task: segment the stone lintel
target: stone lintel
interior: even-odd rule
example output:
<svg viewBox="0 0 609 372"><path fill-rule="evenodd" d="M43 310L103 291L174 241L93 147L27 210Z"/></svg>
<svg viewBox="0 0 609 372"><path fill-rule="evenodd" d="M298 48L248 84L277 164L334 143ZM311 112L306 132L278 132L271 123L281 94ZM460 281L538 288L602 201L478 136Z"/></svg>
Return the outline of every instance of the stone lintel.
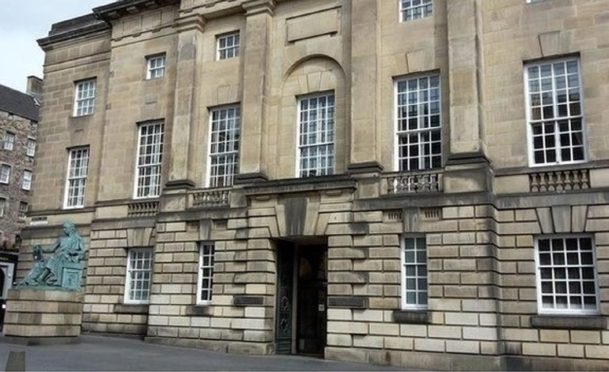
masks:
<svg viewBox="0 0 609 372"><path fill-rule="evenodd" d="M426 324L430 323L430 315L429 311L425 310L410 310L412 311L404 310L394 310L393 314L393 318L394 322L398 323L415 324Z"/></svg>
<svg viewBox="0 0 609 372"><path fill-rule="evenodd" d="M376 161L368 161L370 162L356 163L350 164L348 167L348 174L359 174L374 173L378 173L382 172L384 168L381 164Z"/></svg>
<svg viewBox="0 0 609 372"><path fill-rule="evenodd" d="M354 296L330 296L328 299L328 307L342 308L361 309L366 309L368 306L368 300L366 297Z"/></svg>
<svg viewBox="0 0 609 372"><path fill-rule="evenodd" d="M268 181L268 177L265 173L261 172L255 172L249 173L238 174L234 176L234 185L252 184L264 182Z"/></svg>
<svg viewBox="0 0 609 372"><path fill-rule="evenodd" d="M264 297L262 296L249 296L237 295L239 296L234 296L233 305L236 306L242 307L249 306L263 306L264 304Z"/></svg>
<svg viewBox="0 0 609 372"><path fill-rule="evenodd" d="M130 217L126 218L102 219L97 219L91 222L91 231L108 230L126 229L135 228L144 228L153 227L156 225L156 221L154 217L137 217L133 218Z"/></svg>
<svg viewBox="0 0 609 372"><path fill-rule="evenodd" d="M322 191L348 189L356 190L356 181L351 177L343 175L308 177L267 181L269 182L251 184L244 186L245 195L259 195L280 194L300 192Z"/></svg>
<svg viewBox="0 0 609 372"><path fill-rule="evenodd" d="M602 316L566 316L544 315L539 315L530 317L531 326L535 328L562 329L576 329L599 330L605 330L607 327L607 319Z"/></svg>

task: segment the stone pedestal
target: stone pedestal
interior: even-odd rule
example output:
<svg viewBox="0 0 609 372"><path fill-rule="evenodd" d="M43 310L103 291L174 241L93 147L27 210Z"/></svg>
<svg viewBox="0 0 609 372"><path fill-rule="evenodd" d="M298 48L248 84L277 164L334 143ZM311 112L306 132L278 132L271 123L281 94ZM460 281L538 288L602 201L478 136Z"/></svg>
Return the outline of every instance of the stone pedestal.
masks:
<svg viewBox="0 0 609 372"><path fill-rule="evenodd" d="M72 343L77 342L81 332L83 295L79 292L56 290L24 289L14 289L9 291L3 331L7 341L29 345L51 343Z"/></svg>

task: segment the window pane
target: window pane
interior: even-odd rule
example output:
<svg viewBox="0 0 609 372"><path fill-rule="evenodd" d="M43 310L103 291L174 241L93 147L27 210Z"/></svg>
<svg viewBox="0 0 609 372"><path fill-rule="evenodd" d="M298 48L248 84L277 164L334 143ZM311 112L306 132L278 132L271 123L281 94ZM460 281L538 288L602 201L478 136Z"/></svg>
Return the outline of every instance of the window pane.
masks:
<svg viewBox="0 0 609 372"><path fill-rule="evenodd" d="M209 187L224 187L232 185L234 176L238 171L240 128L240 109L238 105L229 107L213 110L211 114L211 144L210 159L209 182Z"/></svg>
<svg viewBox="0 0 609 372"><path fill-rule="evenodd" d="M299 125L299 173L301 177L330 175L334 174L334 141L335 135L334 131L335 121L335 101L334 94L325 94L323 95L301 98L299 101L300 120Z"/></svg>
<svg viewBox="0 0 609 372"><path fill-rule="evenodd" d="M207 243L199 243L199 256L200 254L199 263L200 266L199 271L199 296L196 302L208 302L212 299L214 259L214 248L213 244Z"/></svg>
<svg viewBox="0 0 609 372"><path fill-rule="evenodd" d="M139 125L139 140L137 164L136 185L136 198L156 197L160 195L161 170L163 151L164 124L159 122Z"/></svg>
<svg viewBox="0 0 609 372"><path fill-rule="evenodd" d="M431 75L404 80L396 81L396 92L397 96L396 119L399 124L397 131L398 155L397 161L401 171L413 171L441 167L442 157L441 125L439 75ZM408 97L407 102L399 97Z"/></svg>
<svg viewBox="0 0 609 372"><path fill-rule="evenodd" d="M538 275L541 280L539 290L542 296L542 303L540 307L544 311L551 311L566 314L588 312L595 312L597 308L597 299L595 276L594 271L595 269L592 242L590 238L582 237L567 237L565 238L538 239L537 244L538 264Z"/></svg>
<svg viewBox="0 0 609 372"><path fill-rule="evenodd" d="M126 301L133 303L147 303L149 299L151 278L152 273L151 272L152 266L151 264L153 251L152 248L146 248L144 249L133 249L129 250L128 255L127 280L126 285Z"/></svg>
<svg viewBox="0 0 609 372"><path fill-rule="evenodd" d="M427 274L426 251L425 238L405 238L403 245L403 265L405 265L404 276L404 288L402 288L403 294L403 306L408 307L425 308L427 304Z"/></svg>
<svg viewBox="0 0 609 372"><path fill-rule="evenodd" d="M578 61L573 59L564 61L544 62L533 65L526 68L527 79L529 119L533 134L530 145L533 146L533 163L538 164L547 164L564 163L585 160L585 150L583 144L583 129L581 125L582 118L579 81L579 70Z"/></svg>
<svg viewBox="0 0 609 372"><path fill-rule="evenodd" d="M68 208L84 207L84 202L89 159L89 148L77 148L79 149L74 149L69 152L68 167L68 177L66 182L65 199L65 206Z"/></svg>

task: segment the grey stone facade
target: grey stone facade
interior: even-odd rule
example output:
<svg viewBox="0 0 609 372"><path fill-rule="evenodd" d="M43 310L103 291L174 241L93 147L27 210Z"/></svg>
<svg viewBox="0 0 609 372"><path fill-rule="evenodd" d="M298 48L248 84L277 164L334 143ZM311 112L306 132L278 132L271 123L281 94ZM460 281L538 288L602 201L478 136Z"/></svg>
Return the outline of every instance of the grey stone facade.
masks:
<svg viewBox="0 0 609 372"><path fill-rule="evenodd" d="M325 332L323 353L328 358L434 369L606 369L609 358L609 199L608 109L606 104L609 70L607 1L497 1L465 0L431 1L431 13L401 21L399 0L332 0L142 1L116 2L94 10L94 14L54 25L48 37L38 41L46 53L43 122L40 133L40 167L34 183L33 224L26 229L21 272L28 269L31 246L50 241L65 218L74 221L87 241L88 254L82 329L93 332L137 334L152 342L186 345L238 353L265 354L306 349L305 330L280 321L285 287L291 278L282 274L281 260L323 247L326 255L318 273L326 285L316 324ZM564 120L583 120L583 138L584 160L536 166L526 87L534 84L523 77L529 66L550 62L578 67L584 113ZM399 171L396 128L398 82L438 75L440 90L441 166L430 170ZM334 175L298 179L300 99L333 91ZM542 304L543 246L548 239L578 244L580 273L593 288L588 311L561 311L562 268L550 268L556 311L546 311ZM209 155L215 109L240 107L239 171L232 187L209 188L212 169ZM163 121L162 191L158 197L137 199L138 127ZM427 306L407 306L406 239L419 239L424 248ZM149 301L127 301L129 254L148 246L153 252ZM87 146L88 170L82 208L64 208L69 152ZM214 244L212 300L201 302L200 253L204 244ZM96 80L93 115L74 116L78 82ZM240 32L240 48L237 58L218 59L219 37ZM147 57L164 54L164 78L147 79ZM308 267L294 265L295 291ZM292 309L304 312L292 292ZM574 84L569 100L578 100ZM582 268L590 255L593 265ZM549 85L559 87L560 78Z"/></svg>
<svg viewBox="0 0 609 372"><path fill-rule="evenodd" d="M0 196L5 202L4 212L0 219L0 247L11 250L17 236L25 225L25 217L20 215L20 203L29 203L30 191L22 189L22 180L24 171L34 172L34 156L28 156L27 151L28 140L36 140L37 136L38 115L39 105L32 96L9 88L4 86L0 86L0 164L11 166L10 176L7 183L0 182ZM7 132L12 135L13 141L12 148L4 146L5 135Z"/></svg>

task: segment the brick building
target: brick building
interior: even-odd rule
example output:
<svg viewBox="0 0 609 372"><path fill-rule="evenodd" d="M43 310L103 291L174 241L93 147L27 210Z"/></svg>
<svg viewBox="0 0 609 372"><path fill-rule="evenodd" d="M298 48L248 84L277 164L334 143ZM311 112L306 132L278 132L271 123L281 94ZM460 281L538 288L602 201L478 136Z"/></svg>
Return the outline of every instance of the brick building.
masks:
<svg viewBox="0 0 609 372"><path fill-rule="evenodd" d="M32 223L25 231L21 276L28 269L31 245L53 241L65 219L73 220L87 241L88 254L83 315L84 331L144 335L148 341L255 354L284 353L320 354L330 358L439 369L485 368L605 368L609 362L609 148L609 0L553 1L409 0L124 0L94 9L93 14L55 24L39 43L46 53L39 164L33 186Z"/></svg>
<svg viewBox="0 0 609 372"><path fill-rule="evenodd" d="M21 240L20 231L25 225L29 202L36 145L39 102L34 98L40 91L41 80L33 76L28 78L27 94L0 85L0 303L4 301L8 289L11 285L17 260L18 248Z"/></svg>

